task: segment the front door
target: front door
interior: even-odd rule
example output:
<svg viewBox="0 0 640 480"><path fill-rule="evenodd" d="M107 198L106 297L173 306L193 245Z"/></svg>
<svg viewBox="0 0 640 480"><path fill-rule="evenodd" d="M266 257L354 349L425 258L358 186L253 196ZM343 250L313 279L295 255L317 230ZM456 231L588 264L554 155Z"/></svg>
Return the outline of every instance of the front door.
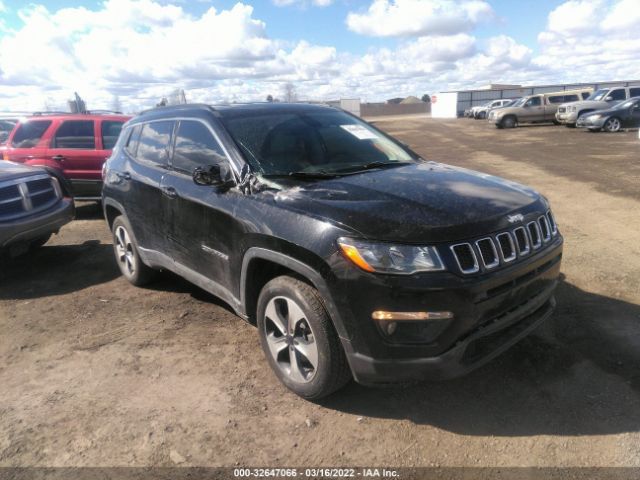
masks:
<svg viewBox="0 0 640 480"><path fill-rule="evenodd" d="M631 107L627 116L626 121L624 126L628 128L640 127L640 100L637 100Z"/></svg>
<svg viewBox="0 0 640 480"><path fill-rule="evenodd" d="M544 106L542 103L542 97L536 96L528 99L522 109L522 113L519 117L519 122L535 122L544 120Z"/></svg>
<svg viewBox="0 0 640 480"><path fill-rule="evenodd" d="M169 205L168 239L174 261L181 264L213 281L226 289L230 289L230 257L235 236L237 236L237 227L233 212L238 199L239 192L221 190L213 186L197 185L192 179L194 170L199 167L206 169L214 165L229 161L219 143L207 125L197 120L181 120L178 125L170 173L162 180L162 189L165 194L163 201Z"/></svg>

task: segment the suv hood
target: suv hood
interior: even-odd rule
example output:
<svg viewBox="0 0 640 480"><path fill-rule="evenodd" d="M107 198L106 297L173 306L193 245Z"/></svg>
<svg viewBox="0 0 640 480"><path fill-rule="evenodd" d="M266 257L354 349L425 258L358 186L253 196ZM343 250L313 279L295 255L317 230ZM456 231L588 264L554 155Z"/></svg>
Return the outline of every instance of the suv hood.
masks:
<svg viewBox="0 0 640 480"><path fill-rule="evenodd" d="M585 100L580 101L571 102L559 105L563 107L575 106L578 110L584 108L601 109L608 108L612 105L604 101Z"/></svg>
<svg viewBox="0 0 640 480"><path fill-rule="evenodd" d="M16 178L45 173L47 171L41 168L33 167L9 161L0 160L0 181L8 180Z"/></svg>
<svg viewBox="0 0 640 480"><path fill-rule="evenodd" d="M543 212L548 208L546 201L535 191L525 186L490 175L432 162L420 163L317 181L285 180L279 184L284 188L275 194L274 201L280 206L337 224L369 239L415 243L450 241L472 238L512 226L506 215L518 213Z"/></svg>

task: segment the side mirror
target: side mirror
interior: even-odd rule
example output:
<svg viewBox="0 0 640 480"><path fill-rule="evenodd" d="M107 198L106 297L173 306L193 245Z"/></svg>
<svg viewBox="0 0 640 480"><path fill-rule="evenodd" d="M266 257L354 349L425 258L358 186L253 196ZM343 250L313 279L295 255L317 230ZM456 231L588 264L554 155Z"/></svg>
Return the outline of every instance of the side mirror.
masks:
<svg viewBox="0 0 640 480"><path fill-rule="evenodd" d="M607 96L605 99L606 102L609 102L614 100L612 96Z"/></svg>
<svg viewBox="0 0 640 480"><path fill-rule="evenodd" d="M214 165L205 168L201 167L197 167L194 171L192 177L195 184L203 186L213 186L221 188L229 187L233 185L232 175L229 167L225 162L220 164Z"/></svg>

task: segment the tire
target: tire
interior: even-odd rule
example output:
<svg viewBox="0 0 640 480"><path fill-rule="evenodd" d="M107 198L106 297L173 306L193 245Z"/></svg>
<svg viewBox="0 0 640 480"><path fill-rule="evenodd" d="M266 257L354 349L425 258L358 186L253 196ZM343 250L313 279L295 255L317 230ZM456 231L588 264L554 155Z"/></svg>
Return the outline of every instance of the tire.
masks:
<svg viewBox="0 0 640 480"><path fill-rule="evenodd" d="M503 128L515 128L517 125L517 120L513 115L512 117L511 115L506 117L502 120L501 124Z"/></svg>
<svg viewBox="0 0 640 480"><path fill-rule="evenodd" d="M289 276L280 276L268 282L263 288L258 299L257 308L257 319L259 336L262 348L271 368L282 383L289 389L301 397L311 400L319 399L327 396L343 387L351 378L347 360L330 318L324 307L318 291L308 284ZM290 318L291 312L297 312L294 317Z"/></svg>
<svg viewBox="0 0 640 480"><path fill-rule="evenodd" d="M561 124L558 120L554 119L552 121L553 124L557 126L557 125L561 125Z"/></svg>
<svg viewBox="0 0 640 480"><path fill-rule="evenodd" d="M567 123L566 122L565 127L570 128L576 128L576 124L574 123Z"/></svg>
<svg viewBox="0 0 640 480"><path fill-rule="evenodd" d="M479 113L477 118L480 119L486 119L487 113L485 112L481 112Z"/></svg>
<svg viewBox="0 0 640 480"><path fill-rule="evenodd" d="M30 248L35 250L36 249L40 248L46 244L50 238L51 238L52 234L47 234L30 242Z"/></svg>
<svg viewBox="0 0 640 480"><path fill-rule="evenodd" d="M621 120L616 117L610 117L604 122L603 126L603 130L610 133L614 133L619 132L622 128L622 124Z"/></svg>
<svg viewBox="0 0 640 480"><path fill-rule="evenodd" d="M112 227L113 244L116 261L123 276L132 284L136 286L142 286L151 282L156 277L157 272L143 263L139 255L137 246L135 242L130 224L124 216L117 216L113 222Z"/></svg>

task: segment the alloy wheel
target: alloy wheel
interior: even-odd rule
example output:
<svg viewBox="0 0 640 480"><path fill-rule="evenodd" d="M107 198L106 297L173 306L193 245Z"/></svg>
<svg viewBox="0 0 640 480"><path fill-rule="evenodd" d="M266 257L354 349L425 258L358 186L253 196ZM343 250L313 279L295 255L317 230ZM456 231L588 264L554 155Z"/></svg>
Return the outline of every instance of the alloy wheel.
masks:
<svg viewBox="0 0 640 480"><path fill-rule="evenodd" d="M136 270L136 259L134 251L134 247L127 231L121 224L115 229L115 243L118 261L121 265L122 270L129 276L133 276Z"/></svg>
<svg viewBox="0 0 640 480"><path fill-rule="evenodd" d="M619 119L617 118L611 118L606 121L604 126L606 131L611 132L615 132L619 131L621 127L621 123Z"/></svg>
<svg viewBox="0 0 640 480"><path fill-rule="evenodd" d="M269 351L279 368L292 380L299 383L308 383L314 378L318 365L318 347L312 330L304 312L298 304L290 298L281 296L270 299L265 310L264 332Z"/></svg>

